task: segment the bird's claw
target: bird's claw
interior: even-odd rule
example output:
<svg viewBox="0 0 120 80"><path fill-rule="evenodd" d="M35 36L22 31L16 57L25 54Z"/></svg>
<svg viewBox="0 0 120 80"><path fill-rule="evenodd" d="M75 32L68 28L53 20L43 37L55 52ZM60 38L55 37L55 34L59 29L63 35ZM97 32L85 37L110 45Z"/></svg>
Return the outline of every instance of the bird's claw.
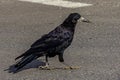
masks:
<svg viewBox="0 0 120 80"><path fill-rule="evenodd" d="M39 69L42 70L51 70L60 69L67 70L80 69L80 67L78 66L72 66L62 67L58 68L52 67L51 68L47 66L40 66Z"/></svg>
<svg viewBox="0 0 120 80"><path fill-rule="evenodd" d="M68 69L80 69L80 67L78 66L67 66L69 67L66 67L62 68L67 70Z"/></svg>
<svg viewBox="0 0 120 80"><path fill-rule="evenodd" d="M39 66L39 69L42 70L50 70L52 69L47 66Z"/></svg>

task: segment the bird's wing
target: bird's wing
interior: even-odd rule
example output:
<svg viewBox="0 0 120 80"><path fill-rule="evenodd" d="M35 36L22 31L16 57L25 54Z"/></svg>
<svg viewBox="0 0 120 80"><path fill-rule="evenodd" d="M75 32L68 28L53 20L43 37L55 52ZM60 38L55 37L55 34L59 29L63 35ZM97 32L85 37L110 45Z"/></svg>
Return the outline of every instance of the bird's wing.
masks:
<svg viewBox="0 0 120 80"><path fill-rule="evenodd" d="M45 49L49 50L48 49L54 48L62 44L65 40L64 38L60 39L61 35L60 37L60 34L55 35L57 34L54 35L53 33L52 35L48 34L49 35L45 35L38 40L34 43L31 45L31 47L32 49L39 48L44 51Z"/></svg>
<svg viewBox="0 0 120 80"><path fill-rule="evenodd" d="M53 48L54 48L62 44L64 42L61 40L59 40L54 37L52 36L54 35L45 35L41 37L41 38L31 45L31 48L21 55L16 58L15 60L20 58L24 56L26 57L27 56L31 54L38 53L38 52L42 52L50 50Z"/></svg>
<svg viewBox="0 0 120 80"><path fill-rule="evenodd" d="M36 47L39 45L39 47L41 43L42 45L43 41L44 43L46 39L50 37L46 34L44 35L39 39L34 42L31 46L31 48Z"/></svg>

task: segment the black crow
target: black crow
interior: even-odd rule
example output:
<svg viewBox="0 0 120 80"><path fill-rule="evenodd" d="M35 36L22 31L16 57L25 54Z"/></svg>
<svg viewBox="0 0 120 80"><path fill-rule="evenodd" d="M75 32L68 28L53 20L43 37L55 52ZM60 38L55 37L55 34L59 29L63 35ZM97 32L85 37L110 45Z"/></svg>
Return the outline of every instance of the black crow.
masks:
<svg viewBox="0 0 120 80"><path fill-rule="evenodd" d="M14 59L16 60L20 58L21 58L21 60L15 64L16 71L23 67L27 64L36 59L42 56L45 56L46 58L46 65L48 65L48 57L50 58L55 56L58 55L58 58L60 62L64 62L63 55L65 49L69 46L70 46L71 43L73 39L75 28L76 24L79 19L84 22L89 22L88 20L82 17L81 16L80 14L76 13L71 13L65 20L65 21L53 30L47 34L46 34L39 39L34 43L31 46L31 48L21 55Z"/></svg>

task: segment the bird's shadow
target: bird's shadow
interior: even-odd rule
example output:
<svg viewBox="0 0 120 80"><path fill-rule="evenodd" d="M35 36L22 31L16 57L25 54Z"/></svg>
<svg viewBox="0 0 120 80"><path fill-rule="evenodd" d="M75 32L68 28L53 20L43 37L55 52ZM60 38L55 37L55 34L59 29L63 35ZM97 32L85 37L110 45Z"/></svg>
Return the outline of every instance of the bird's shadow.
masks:
<svg viewBox="0 0 120 80"><path fill-rule="evenodd" d="M43 62L39 60L36 60L32 61L32 62L28 64L24 67L21 69L17 71L16 72L16 68L13 66L16 64L14 64L10 66L9 67L9 68L4 70L4 71L8 71L8 73L16 73L27 69L34 68L38 68L40 66L45 66L45 62Z"/></svg>

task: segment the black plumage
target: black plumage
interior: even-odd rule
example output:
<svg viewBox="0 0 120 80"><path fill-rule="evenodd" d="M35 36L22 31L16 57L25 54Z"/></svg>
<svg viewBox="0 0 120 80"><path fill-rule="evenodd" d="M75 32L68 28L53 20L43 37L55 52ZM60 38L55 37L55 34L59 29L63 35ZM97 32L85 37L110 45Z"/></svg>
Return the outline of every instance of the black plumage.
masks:
<svg viewBox="0 0 120 80"><path fill-rule="evenodd" d="M39 39L34 43L31 46L31 48L21 55L16 58L15 60L21 58L21 60L17 63L15 65L16 71L23 67L27 64L36 59L42 56L46 56L46 62L48 62L48 58L47 60L48 57L53 57L57 55L58 55L58 58L60 62L64 62L63 55L65 49L69 46L70 46L71 43L73 39L75 28L76 24L78 20L78 19L82 18L81 21L82 19L85 23L86 22L85 19L83 19L80 14L76 13L71 13L65 20L63 23L47 34L46 34Z"/></svg>

